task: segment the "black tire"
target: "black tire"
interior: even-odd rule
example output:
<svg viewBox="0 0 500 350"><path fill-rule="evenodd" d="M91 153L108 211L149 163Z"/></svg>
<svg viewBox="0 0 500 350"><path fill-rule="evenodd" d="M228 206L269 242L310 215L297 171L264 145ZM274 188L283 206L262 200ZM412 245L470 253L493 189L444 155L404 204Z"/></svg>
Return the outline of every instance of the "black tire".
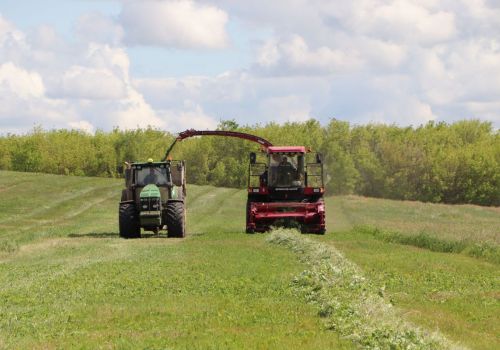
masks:
<svg viewBox="0 0 500 350"><path fill-rule="evenodd" d="M306 234L312 233L313 234L324 235L326 233L326 229L318 229L314 230L310 229L306 226L302 226L301 229L301 233Z"/></svg>
<svg viewBox="0 0 500 350"><path fill-rule="evenodd" d="M166 208L166 223L168 231L168 237L184 238L186 233L185 226L186 217L185 216L185 211L184 202L178 201L168 201Z"/></svg>
<svg viewBox="0 0 500 350"><path fill-rule="evenodd" d="M249 200L247 200L246 215L246 231L244 231L248 234L254 234L256 230L248 228L248 225L250 217L250 207L252 202Z"/></svg>
<svg viewBox="0 0 500 350"><path fill-rule="evenodd" d="M125 238L141 238L141 233L138 214L134 204L130 203L124 203L120 204L119 211L119 233L120 237Z"/></svg>

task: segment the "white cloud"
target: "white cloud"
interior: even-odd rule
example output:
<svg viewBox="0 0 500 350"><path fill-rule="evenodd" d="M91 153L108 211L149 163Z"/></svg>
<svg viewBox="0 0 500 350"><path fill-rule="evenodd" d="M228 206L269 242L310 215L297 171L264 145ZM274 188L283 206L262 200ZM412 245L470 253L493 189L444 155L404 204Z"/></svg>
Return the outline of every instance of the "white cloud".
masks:
<svg viewBox="0 0 500 350"><path fill-rule="evenodd" d="M382 123L394 123L417 126L437 119L437 117L434 113L431 106L415 97L416 96L401 95L398 99L387 105L387 100L382 101L386 104L376 108L366 110L358 116L359 121L365 123L369 122ZM391 96L394 97L398 95L396 94Z"/></svg>
<svg viewBox="0 0 500 350"><path fill-rule="evenodd" d="M434 119L451 120L473 117L491 120L500 128L500 113L494 102L500 101L500 8L495 1L481 0L422 0L396 0L392 1L364 0L352 2L327 2L319 0L277 0L268 5L268 1L236 2L225 0L212 0L207 2L217 5L257 28L268 28L274 36L262 42L255 54L257 76L253 81L261 90L263 85L269 87L256 95L263 99L278 98L282 96L296 96L310 102L312 116L324 119L334 116L360 122L373 120L412 124ZM304 87L304 81L321 82L321 88L309 83ZM275 82L279 78L296 89ZM255 103L255 94L248 98ZM254 92L249 87L244 93ZM282 88L290 89L285 95ZM240 86L235 81L234 88Z"/></svg>
<svg viewBox="0 0 500 350"><path fill-rule="evenodd" d="M81 121L69 122L68 125L70 128L84 131L90 134L94 133L95 131L95 127L90 123L89 122L84 120L79 120Z"/></svg>
<svg viewBox="0 0 500 350"><path fill-rule="evenodd" d="M35 72L29 72L17 66L11 62L0 65L0 91L5 94L7 93L11 93L23 99L32 98L39 98L43 96L45 88L40 75Z"/></svg>
<svg viewBox="0 0 500 350"><path fill-rule="evenodd" d="M0 15L0 125L2 130L21 130L37 123L50 127L73 127L89 131L97 128L155 126L175 131L191 127L213 128L219 119L235 119L241 123L257 123L272 120L302 120L312 117L325 121L332 116L357 123L376 121L403 124L417 124L431 120L451 120L474 117L492 121L500 128L500 8L494 0L393 0L330 1L318 0L287 0L239 2L228 0L131 1L122 0L123 8L118 18L92 13L82 15L74 26L76 40L69 40L47 24L24 32ZM138 66L151 64L145 61L130 62L128 48L122 45L160 47L173 56L169 64L194 65L192 61L179 63L179 53L200 54L198 65L206 64L205 55L219 55L224 63L236 49L253 56L253 62L212 76L144 77L133 75ZM229 47L227 30L233 30L234 46ZM261 34L252 36L254 28ZM205 50L226 48L216 52Z"/></svg>
<svg viewBox="0 0 500 350"><path fill-rule="evenodd" d="M8 55L16 60L0 64L0 124L2 132L20 132L36 125L42 125L47 128L73 128L91 132L98 128L110 129L117 126L123 129L132 129L150 126L176 131L190 127L211 128L216 126L216 121L202 110L201 106L186 99L182 105L153 108L131 82L129 57L124 49L106 44L92 42L81 45L63 47L70 53L59 56L57 48L51 49L50 43L61 40L50 27L44 27L42 31L34 32L27 36L10 25L6 28L5 21L0 23L3 36L17 33L15 43L11 40L4 43L13 47L16 54ZM41 57L42 52L47 57L53 56L55 61L51 64L41 65L43 58L33 60L33 56ZM5 51L0 44L0 53ZM33 40L41 37L42 41Z"/></svg>
<svg viewBox="0 0 500 350"><path fill-rule="evenodd" d="M307 98L302 96L290 95L286 96L280 96L267 98L262 101L259 106L262 115L267 115L267 120L270 121L286 122L295 121L305 121L311 118L311 107Z"/></svg>
<svg viewBox="0 0 500 350"><path fill-rule="evenodd" d="M214 49L226 47L229 43L225 28L229 16L223 10L211 5L203 5L189 0L173 1L157 1L148 0L144 1L124 1L120 21L125 30L125 40L132 45L161 46L183 48L203 48Z"/></svg>
<svg viewBox="0 0 500 350"><path fill-rule="evenodd" d="M18 66L11 62L0 65L0 123L2 131L9 130L21 130L32 127L37 124L42 124L50 127L56 124L62 127L68 126L67 122L74 118L74 111L62 101L58 100L50 99L45 96L45 88L41 77L38 73L28 71Z"/></svg>
<svg viewBox="0 0 500 350"><path fill-rule="evenodd" d="M172 109L164 110L159 112L163 119L166 120L173 130L199 129L203 130L216 128L218 122L213 118L205 113L200 105L195 104L191 102L185 101L183 109Z"/></svg>
<svg viewBox="0 0 500 350"><path fill-rule="evenodd" d="M89 99L93 100L98 99L109 99L107 100L124 98L126 93L126 87L124 81L113 75L111 71L104 69L98 69L79 66L73 66L63 74L61 87L62 95L69 98L74 98Z"/></svg>
<svg viewBox="0 0 500 350"><path fill-rule="evenodd" d="M451 39L456 34L455 17L453 13L445 11L431 11L426 8L424 4L414 1L400 0L374 7L363 19L363 23L359 23L366 33L372 33L390 40L402 41L406 43L411 42L418 42L424 44L433 44Z"/></svg>
<svg viewBox="0 0 500 350"><path fill-rule="evenodd" d="M95 12L90 12L82 15L78 20L75 26L75 32L80 39L85 42L94 42L117 45L120 44L124 36L124 31L121 25L111 18L102 14Z"/></svg>
<svg viewBox="0 0 500 350"><path fill-rule="evenodd" d="M143 93L147 101L157 110L173 109L178 110L192 110L202 115L212 116L209 124L213 126L217 124L213 116L217 119L230 119L235 118L241 122L254 124L263 121L294 121L308 119L312 114L311 100L323 95L328 87L321 77L310 78L306 77L275 77L271 78L255 76L244 72L228 72L215 77L193 77L162 79L143 79L134 81L134 85Z"/></svg>
<svg viewBox="0 0 500 350"><path fill-rule="evenodd" d="M258 52L257 61L258 66L269 73L284 74L326 74L345 73L362 67L363 63L356 52L350 52L346 50L338 50L323 46L316 49L310 49L308 45L302 37L298 35L294 35L285 40L270 40L265 43Z"/></svg>
<svg viewBox="0 0 500 350"><path fill-rule="evenodd" d="M117 104L113 104L108 112L108 118L110 122L114 122L118 126L125 129L133 129L139 127L153 126L163 128L167 127L166 123L161 119L157 115L150 105L146 103L142 95L133 89L129 89L127 99L119 100Z"/></svg>
<svg viewBox="0 0 500 350"><path fill-rule="evenodd" d="M19 41L24 39L24 35L21 31L17 30L13 24L6 19L0 14L0 45L4 45L9 41Z"/></svg>

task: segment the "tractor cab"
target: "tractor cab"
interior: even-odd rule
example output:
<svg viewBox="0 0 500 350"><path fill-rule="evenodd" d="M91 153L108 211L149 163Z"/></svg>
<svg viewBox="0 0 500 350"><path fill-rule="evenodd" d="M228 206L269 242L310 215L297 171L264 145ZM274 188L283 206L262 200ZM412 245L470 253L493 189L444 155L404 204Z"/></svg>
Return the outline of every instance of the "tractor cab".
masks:
<svg viewBox="0 0 500 350"><path fill-rule="evenodd" d="M177 197L176 192L185 192L185 167L183 161L170 161L156 162L149 161L142 163L127 163L127 167L125 170L125 174L126 188L135 190L137 192L135 197L138 198L143 188L149 185L154 185L159 188L163 198L167 199L168 198Z"/></svg>

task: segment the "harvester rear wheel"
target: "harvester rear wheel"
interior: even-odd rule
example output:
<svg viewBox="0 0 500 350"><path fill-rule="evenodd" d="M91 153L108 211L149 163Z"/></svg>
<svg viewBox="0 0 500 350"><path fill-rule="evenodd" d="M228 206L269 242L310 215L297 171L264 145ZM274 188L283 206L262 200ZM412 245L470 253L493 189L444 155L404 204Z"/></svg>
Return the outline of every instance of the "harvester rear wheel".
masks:
<svg viewBox="0 0 500 350"><path fill-rule="evenodd" d="M176 237L181 238L185 237L185 223L186 219L184 202L178 201L168 201L166 208L166 221L168 232L168 237Z"/></svg>
<svg viewBox="0 0 500 350"><path fill-rule="evenodd" d="M141 234L139 222L138 215L137 211L134 205L130 203L124 203L120 204L119 211L119 233L120 237L125 238L140 238Z"/></svg>

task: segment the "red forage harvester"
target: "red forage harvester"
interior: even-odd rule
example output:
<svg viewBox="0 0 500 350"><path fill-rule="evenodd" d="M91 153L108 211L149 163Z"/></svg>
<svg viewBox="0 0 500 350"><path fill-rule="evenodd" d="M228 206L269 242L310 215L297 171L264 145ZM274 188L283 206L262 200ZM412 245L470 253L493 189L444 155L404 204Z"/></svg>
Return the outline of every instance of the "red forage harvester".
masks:
<svg viewBox="0 0 500 350"><path fill-rule="evenodd" d="M269 141L257 136L239 132L218 130L214 131L199 131L191 129L182 132L168 150L164 158L167 159L169 154L176 142L195 136L222 136L239 138L259 143L261 147L261 153L250 153L248 176L248 193L246 215L246 233L263 232L274 226L297 227L304 233L312 233L325 234L325 227L324 180L322 159L320 153L313 153L307 148L303 146L273 146Z"/></svg>

